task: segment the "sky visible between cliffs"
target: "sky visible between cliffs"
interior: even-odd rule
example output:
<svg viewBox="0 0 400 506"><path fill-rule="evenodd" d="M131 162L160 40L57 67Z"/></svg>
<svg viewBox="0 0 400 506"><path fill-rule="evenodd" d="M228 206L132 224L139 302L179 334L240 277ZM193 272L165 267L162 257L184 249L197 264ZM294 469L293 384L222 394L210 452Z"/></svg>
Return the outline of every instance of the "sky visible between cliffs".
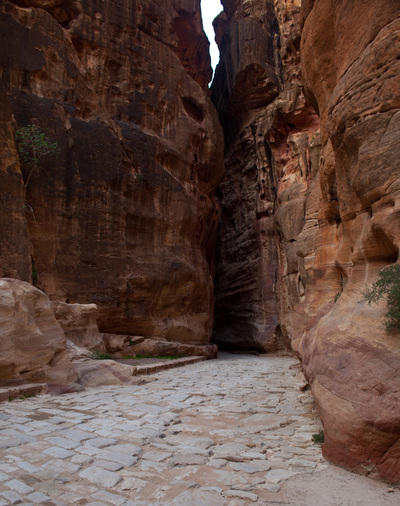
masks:
<svg viewBox="0 0 400 506"><path fill-rule="evenodd" d="M202 14L203 26L205 32L210 42L210 46L211 64L214 71L219 59L219 52L217 44L215 42L215 35L214 30L212 24L213 19L223 10L220 0L201 0L201 10Z"/></svg>

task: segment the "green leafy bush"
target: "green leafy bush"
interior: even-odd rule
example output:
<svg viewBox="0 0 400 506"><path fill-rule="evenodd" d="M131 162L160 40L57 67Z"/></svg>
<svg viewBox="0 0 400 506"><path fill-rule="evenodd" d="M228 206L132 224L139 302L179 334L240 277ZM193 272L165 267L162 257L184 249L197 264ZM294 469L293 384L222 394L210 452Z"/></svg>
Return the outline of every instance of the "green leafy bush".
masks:
<svg viewBox="0 0 400 506"><path fill-rule="evenodd" d="M48 136L35 125L28 125L17 130L16 139L18 146L18 151L22 162L32 167L25 183L25 189L28 185L32 175L35 170L40 167L40 164L43 158L48 155L59 155L60 151L60 148L57 142L53 142Z"/></svg>
<svg viewBox="0 0 400 506"><path fill-rule="evenodd" d="M376 303L383 298L385 298L387 303L387 310L384 321L386 330L388 332L396 332L400 331L400 264L396 264L385 268L380 271L377 279L370 288L366 289L363 293L364 298L369 304Z"/></svg>

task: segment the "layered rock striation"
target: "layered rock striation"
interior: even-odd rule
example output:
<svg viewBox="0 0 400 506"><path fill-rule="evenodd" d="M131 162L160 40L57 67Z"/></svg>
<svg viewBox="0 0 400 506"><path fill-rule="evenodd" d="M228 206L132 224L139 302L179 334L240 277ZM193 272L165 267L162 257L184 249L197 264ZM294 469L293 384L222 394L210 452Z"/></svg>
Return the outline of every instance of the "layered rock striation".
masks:
<svg viewBox="0 0 400 506"><path fill-rule="evenodd" d="M160 6L149 0L89 1L4 0L0 5L1 42L0 46L2 155L1 159L2 215L1 275L32 280L55 301L99 305L99 329L104 332L139 335L204 346L210 341L213 318L213 292L212 265L219 212L213 194L223 175L223 135L206 86L212 75L207 39L203 33L198 0L174 0ZM25 188L30 167L20 165L14 141L15 130L34 123L61 147L60 157L45 157Z"/></svg>
<svg viewBox="0 0 400 506"><path fill-rule="evenodd" d="M318 109L321 120L322 153L320 171L320 199L314 257L304 303L297 311L293 345L301 354L325 427L324 453L330 460L346 467L400 483L400 358L399 333L387 334L384 329L383 318L386 308L384 303L372 308L363 301L362 291L375 280L380 269L398 261L400 238L399 216L400 182L398 171L400 100L400 6L391 1L354 3L304 2L301 54L304 84L308 96Z"/></svg>
<svg viewBox="0 0 400 506"><path fill-rule="evenodd" d="M226 176L219 193L222 210L216 279L216 313L215 342L231 349L251 349L263 352L285 348L289 344L291 330L285 317L304 294L301 259L296 255L297 240L305 224L306 196L311 193L314 183L312 172L317 172L319 141L318 133L319 121L312 107L305 102L300 77L300 1L287 3L260 0L251 2L224 2L225 11L214 21L221 57L212 86L213 96L226 136L226 150L225 154Z"/></svg>
<svg viewBox="0 0 400 506"><path fill-rule="evenodd" d="M219 191L222 210L216 281L216 342L228 347L264 351L276 350L289 343L301 358L324 424L325 434L324 454L330 460L353 470L395 482L400 482L399 335L385 333L383 322L385 303L370 307L363 300L362 291L374 281L381 268L397 262L399 250L398 204L399 112L399 37L400 7L389 1L354 3L319 1L289 2L273 1L233 2L224 2L225 12L214 21L222 58L213 85L213 94L227 138L225 158L227 176Z"/></svg>

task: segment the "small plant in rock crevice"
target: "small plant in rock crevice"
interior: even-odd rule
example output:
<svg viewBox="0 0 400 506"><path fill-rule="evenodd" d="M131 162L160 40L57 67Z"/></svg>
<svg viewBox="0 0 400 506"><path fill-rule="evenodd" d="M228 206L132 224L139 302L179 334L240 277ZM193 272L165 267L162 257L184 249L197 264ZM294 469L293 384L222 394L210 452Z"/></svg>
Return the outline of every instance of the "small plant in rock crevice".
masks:
<svg viewBox="0 0 400 506"><path fill-rule="evenodd" d="M92 353L92 358L95 360L105 360L112 359L112 357L110 354L103 352L97 352L97 351Z"/></svg>
<svg viewBox="0 0 400 506"><path fill-rule="evenodd" d="M312 435L312 441L316 444L323 444L324 442L324 432L322 429L320 432Z"/></svg>
<svg viewBox="0 0 400 506"><path fill-rule="evenodd" d="M387 311L384 318L385 330L390 333L400 331L400 264L396 264L384 268L379 272L377 280L373 283L371 287L366 289L363 293L363 301L367 301L368 304L377 303L382 299L386 299L387 305Z"/></svg>
<svg viewBox="0 0 400 506"><path fill-rule="evenodd" d="M18 150L21 160L25 164L30 167L30 170L27 178L25 182L25 188L27 188L31 179L32 175L39 167L44 157L51 155L59 156L60 152L60 148L57 142L52 141L40 128L35 125L28 125L17 130L15 138L17 142Z"/></svg>

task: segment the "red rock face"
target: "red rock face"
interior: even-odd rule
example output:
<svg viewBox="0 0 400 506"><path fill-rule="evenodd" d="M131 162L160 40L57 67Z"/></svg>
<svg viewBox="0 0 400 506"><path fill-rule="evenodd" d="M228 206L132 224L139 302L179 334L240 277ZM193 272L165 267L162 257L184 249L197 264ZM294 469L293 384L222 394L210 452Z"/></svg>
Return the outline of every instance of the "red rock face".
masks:
<svg viewBox="0 0 400 506"><path fill-rule="evenodd" d="M49 391L59 393L70 391L78 388L77 381L78 375L74 369L66 350L66 341L64 333L57 321L52 310L50 301L45 294L28 283L14 279L0 279L0 381L2 385L18 385L22 383L40 383L47 384Z"/></svg>
<svg viewBox="0 0 400 506"><path fill-rule="evenodd" d="M289 7L280 6L280 2L255 1L250 4L243 2L225 2L225 13L216 18L215 25L222 58L212 87L213 95L226 135L226 178L221 186L220 199L222 210L216 281L216 315L215 338L216 342L231 349L253 349L263 352L286 348L291 333L284 314L289 313L303 294L300 270L300 259L296 254L296 240L303 228L307 193L313 185L309 160L318 148L318 141L307 134L318 129L318 119L312 109L306 107L299 78L299 60L298 47L300 39L299 2L295 2Z"/></svg>
<svg viewBox="0 0 400 506"><path fill-rule="evenodd" d="M374 281L380 268L397 262L400 242L398 210L400 199L398 169L399 149L400 64L398 59L400 35L400 5L389 1L352 3L322 1L309 4L303 14L304 24L301 47L303 75L307 93L318 107L321 119L322 161L320 172L321 191L315 254L305 300L297 322L305 321L310 330L296 335L293 344L302 356L323 421L326 435L323 453L332 461L363 473L379 476L389 481L400 482L400 382L398 373L400 369L399 334L386 334L383 328L384 303L374 308L361 301L363 289Z"/></svg>
<svg viewBox="0 0 400 506"><path fill-rule="evenodd" d="M47 157L26 188L26 199L30 211L23 214L23 189L17 163L6 175L7 184L18 192L18 215L9 220L11 225L21 222L19 251L3 253L16 272L4 269L5 273L29 279L31 255L38 271L37 284L54 300L81 303L96 303L99 307L99 326L101 331L158 337L197 345L209 343L213 318L213 285L211 273L219 211L212 195L223 174L222 150L223 137L214 108L209 100L206 85L211 75L207 40L202 30L198 0L171 1L160 7L149 1L68 2L31 0L5 1L0 6L1 37L0 61L9 111L5 117L15 116L16 128L33 123L48 131L51 138L60 144L60 158ZM7 122L7 149L15 157L10 126ZM21 170L26 181L28 167Z"/></svg>
<svg viewBox="0 0 400 506"><path fill-rule="evenodd" d="M306 375L311 384L325 429L324 454L332 461L353 470L393 482L400 482L399 336L387 334L383 328L384 303L373 307L361 302L363 289L374 281L381 267L397 262L400 238L398 217L399 193L398 163L400 147L397 120L400 101L399 63L398 59L400 8L392 2L352 2L302 2L281 2L225 2L225 12L216 19L217 36L223 58L213 85L214 96L227 137L226 162L227 177L221 187L222 215L216 281L216 341L228 347L266 351L275 350L289 342L302 359ZM300 27L303 23L300 63L299 59Z"/></svg>

